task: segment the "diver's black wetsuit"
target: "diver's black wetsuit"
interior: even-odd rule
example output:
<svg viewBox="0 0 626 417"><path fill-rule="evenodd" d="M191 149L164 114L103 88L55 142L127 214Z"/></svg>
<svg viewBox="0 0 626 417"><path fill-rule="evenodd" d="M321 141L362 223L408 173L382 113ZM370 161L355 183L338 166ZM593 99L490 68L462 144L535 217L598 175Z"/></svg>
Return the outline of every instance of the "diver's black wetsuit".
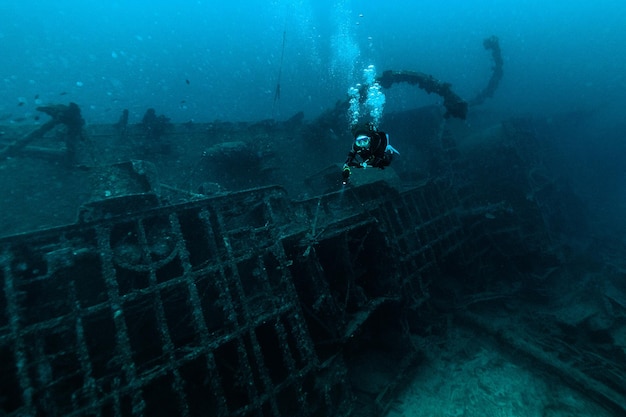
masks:
<svg viewBox="0 0 626 417"><path fill-rule="evenodd" d="M363 168L363 162L370 166L382 169L390 164L392 160L392 152L387 149L388 142L387 133L380 131L371 131L366 135L370 137L370 144L368 148L359 148L354 142L345 164L350 167L356 167ZM357 162L359 158L361 162Z"/></svg>

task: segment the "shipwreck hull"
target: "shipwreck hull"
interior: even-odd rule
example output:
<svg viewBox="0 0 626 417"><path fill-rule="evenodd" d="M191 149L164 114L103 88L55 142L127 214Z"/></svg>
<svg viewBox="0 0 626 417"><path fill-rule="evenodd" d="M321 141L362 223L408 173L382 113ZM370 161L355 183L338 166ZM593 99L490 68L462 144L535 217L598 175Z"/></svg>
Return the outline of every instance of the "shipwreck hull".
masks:
<svg viewBox="0 0 626 417"><path fill-rule="evenodd" d="M582 222L562 216L564 204L570 214L578 201L555 181L544 158L550 155L527 119L511 120L466 137L458 147L453 128L430 110L391 115L398 136L415 138L390 170L354 170L350 186L339 186L340 165L319 171L320 162L293 158L294 148L325 161L327 152L303 140L275 148L248 148L244 139L271 144L287 143L295 128L280 126L180 126L171 134L173 151L155 154L149 162L137 157L141 147L116 154L105 150L129 139L111 137L108 125L94 146L110 159L87 170L67 171L60 193L46 183L30 196L37 204L19 206L2 221L25 218L18 227L44 227L43 218L29 223L23 209L44 205L54 224L76 216L73 206L61 213L68 200L83 202L75 223L0 238L0 415L95 416L337 416L386 415L409 380L456 325L475 332L478 338L489 334L515 357L528 358L619 416L626 408L622 365L609 358L621 354L589 339L572 351L561 342L579 337L589 320L568 313L557 319L553 300L563 297L558 275L568 260L559 237ZM225 184L215 184L214 161L206 150L208 136L218 143L208 149L258 156L258 167L238 178L239 165L219 166ZM19 159L8 159L5 187L22 185L31 177L18 170ZM46 182L57 165L23 164ZM284 185L247 186L251 180L284 179ZM611 294L611 313L619 317L621 294ZM410 133L420 116L421 135ZM508 318L493 322L495 310ZM86 173L96 179L87 187Z"/></svg>
<svg viewBox="0 0 626 417"><path fill-rule="evenodd" d="M3 408L11 415L297 415L349 415L356 390L341 350L361 348L359 339L381 330L377 311L387 310L384 315L411 299L415 308L426 299L430 281L447 256L458 256L470 242L457 216L459 200L433 182L401 193L381 181L343 192L332 193L303 201L291 202L280 187L262 188L9 238L0 241L3 294L0 333L1 360L5 367L0 383L7 394ZM405 347L393 353L398 361L398 373L370 397L375 407L385 408L384 395L398 383L397 377L416 360L416 351ZM391 335L398 343L405 335L398 331Z"/></svg>

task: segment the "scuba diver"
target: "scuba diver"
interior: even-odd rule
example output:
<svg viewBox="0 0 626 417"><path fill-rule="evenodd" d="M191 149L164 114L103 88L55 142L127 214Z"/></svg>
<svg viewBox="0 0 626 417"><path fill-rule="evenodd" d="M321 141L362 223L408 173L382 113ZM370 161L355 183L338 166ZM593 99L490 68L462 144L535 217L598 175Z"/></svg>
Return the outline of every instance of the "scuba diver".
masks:
<svg viewBox="0 0 626 417"><path fill-rule="evenodd" d="M381 169L390 165L393 158L393 154L399 154L397 150L390 145L388 135L382 131L375 130L372 125L368 123L354 131L354 140L352 148L348 155L347 159L343 166L342 178L342 182L345 186L349 181L351 173L350 167L362 168L373 167Z"/></svg>

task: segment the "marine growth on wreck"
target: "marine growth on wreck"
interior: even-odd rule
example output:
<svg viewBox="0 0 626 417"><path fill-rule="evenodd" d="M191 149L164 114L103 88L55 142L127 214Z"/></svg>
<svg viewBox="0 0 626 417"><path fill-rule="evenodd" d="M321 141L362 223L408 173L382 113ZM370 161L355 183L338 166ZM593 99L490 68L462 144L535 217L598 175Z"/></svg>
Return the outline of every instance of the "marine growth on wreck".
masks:
<svg viewBox="0 0 626 417"><path fill-rule="evenodd" d="M133 120L122 106L110 123L92 123L81 114L82 104L64 100L38 107L39 123L4 125L0 153L0 184L4 197L0 234L0 416L369 416L434 415L440 407L469 413L541 409L545 416L577 409L588 415L621 415L626 412L625 389L626 292L621 259L589 256L582 246L582 231L589 226L584 202L560 175L557 153L545 137L560 124L571 124L571 117L548 121L527 116L492 121L479 108L495 95L507 73L499 38L491 35L483 43L492 60L491 74L475 97L464 98L452 84L414 68L387 69L352 89L345 99L308 121L301 112L281 120L176 122L147 103L142 120ZM349 148L351 121L362 122L363 117L387 130L397 154L386 169L354 169L349 183L342 184L342 163ZM438 104L382 112L399 85L441 97ZM274 105L280 105L282 66L288 34L284 32ZM367 105L372 89L385 96L374 110ZM550 385L554 394L548 400L540 391Z"/></svg>

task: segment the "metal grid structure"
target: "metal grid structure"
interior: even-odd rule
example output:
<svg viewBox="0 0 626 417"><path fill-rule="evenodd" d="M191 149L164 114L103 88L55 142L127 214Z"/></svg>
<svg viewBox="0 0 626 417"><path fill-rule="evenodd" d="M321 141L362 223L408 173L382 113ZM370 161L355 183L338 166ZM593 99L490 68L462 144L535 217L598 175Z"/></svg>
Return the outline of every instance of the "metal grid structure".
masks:
<svg viewBox="0 0 626 417"><path fill-rule="evenodd" d="M458 216L459 201L449 184L430 182L402 192L379 182L298 202L289 201L280 187L267 187L60 228L0 240L0 310L1 409L9 416L27 415L68 416L250 415L267 416L315 415L350 415L354 397L341 347L357 343L382 308L409 298L415 307L428 298L428 287L445 257L461 256L468 241ZM376 399L375 407L384 408L399 381L395 380ZM405 369L415 357L415 352L404 352L401 361Z"/></svg>
<svg viewBox="0 0 626 417"><path fill-rule="evenodd" d="M24 237L2 247L3 319L0 336L3 363L12 365L2 373L3 392L12 394L5 398L4 409L18 414L75 415L153 415L246 414L253 409L269 409L271 415L289 415L292 408L314 408L305 397L286 393L310 390L312 371L318 364L302 321L284 255L272 232L271 200L281 194L275 188L231 196L225 201L165 209L82 227L72 227Z"/></svg>

